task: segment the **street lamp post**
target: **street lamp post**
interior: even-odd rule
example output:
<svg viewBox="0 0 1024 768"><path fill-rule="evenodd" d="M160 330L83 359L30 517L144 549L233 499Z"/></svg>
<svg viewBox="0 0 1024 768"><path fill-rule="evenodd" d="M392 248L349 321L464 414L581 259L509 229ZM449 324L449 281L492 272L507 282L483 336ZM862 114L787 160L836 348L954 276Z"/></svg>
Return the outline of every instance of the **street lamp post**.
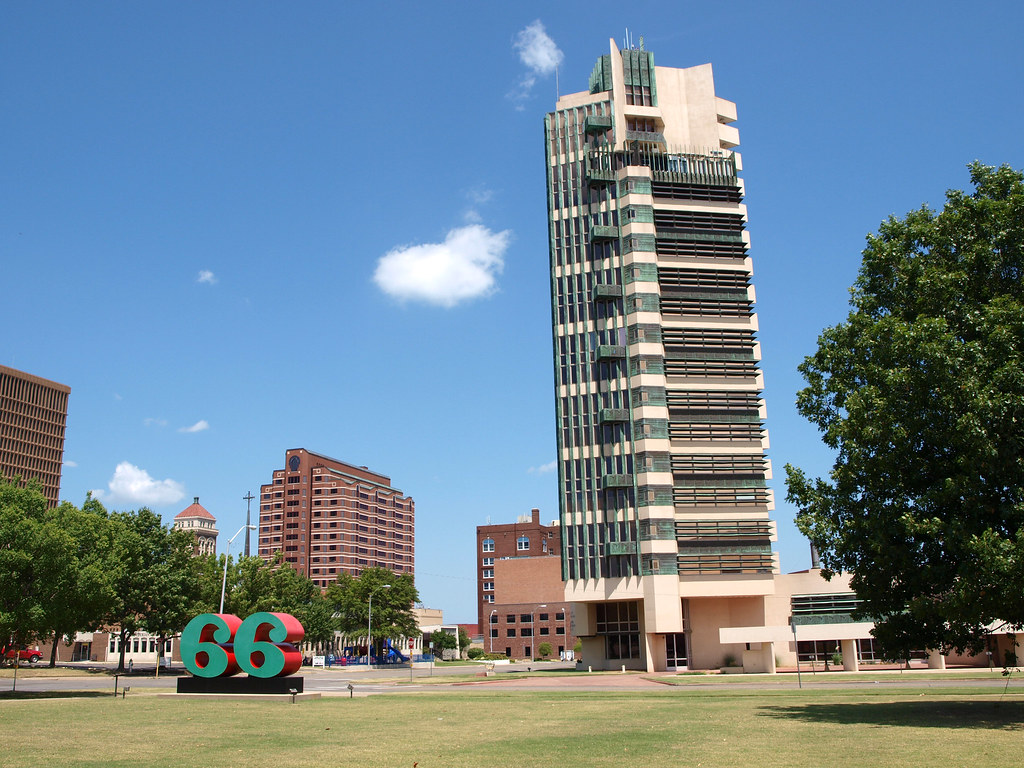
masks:
<svg viewBox="0 0 1024 768"><path fill-rule="evenodd" d="M488 624L488 630L490 638L490 653L493 654L493 644L494 634L497 628L495 622L495 627L492 628L491 625L490 617L495 615L497 613L497 609L493 609L490 614Z"/></svg>
<svg viewBox="0 0 1024 768"><path fill-rule="evenodd" d="M247 524L243 526L228 541L225 553L225 560L222 583L222 590L220 602L220 613L223 614L226 585L226 575L231 543L245 530L256 530L256 526Z"/></svg>
<svg viewBox="0 0 1024 768"><path fill-rule="evenodd" d="M389 584L383 584L370 591L368 602L368 625L367 648L367 667L369 670L370 666L372 644L372 598L376 591L383 589L390 589L391 585Z"/></svg>

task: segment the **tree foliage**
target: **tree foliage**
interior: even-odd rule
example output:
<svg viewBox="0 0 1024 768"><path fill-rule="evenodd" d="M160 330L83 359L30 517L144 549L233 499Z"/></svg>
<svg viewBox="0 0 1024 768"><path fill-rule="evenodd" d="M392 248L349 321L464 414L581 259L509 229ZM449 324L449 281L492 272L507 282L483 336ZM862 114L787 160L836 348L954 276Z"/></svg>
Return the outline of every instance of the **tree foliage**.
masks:
<svg viewBox="0 0 1024 768"><path fill-rule="evenodd" d="M127 641L136 631L145 630L162 637L180 630L195 613L200 601L198 564L192 556L193 539L189 533L164 526L159 516L146 507L136 511L114 512L109 517L112 533L112 546L108 566L114 593L112 603L106 615L106 623L119 628L120 642L119 669L123 669Z"/></svg>
<svg viewBox="0 0 1024 768"><path fill-rule="evenodd" d="M109 627L120 636L119 668L123 668L129 637L143 630L163 639L177 634L196 614L219 611L225 560L211 555L193 556L193 534L165 526L157 514L148 509L109 513L99 501L88 495L81 509L65 501L51 509L37 485L0 480L0 644L26 645L40 639L70 638L77 632ZM419 630L411 609L418 599L412 576L377 568L365 569L359 579L343 574L325 596L309 578L300 575L278 554L271 562L255 556L228 561L224 610L244 618L261 611L290 613L303 624L307 643L331 643L337 630L358 638L366 635L368 598L373 593L373 639L378 643L385 638L414 637Z"/></svg>
<svg viewBox="0 0 1024 768"><path fill-rule="evenodd" d="M260 557L242 557L236 562L229 562L225 611L243 618L260 611L289 613L297 618L304 627L306 642L314 643L329 642L333 637L335 626L332 610L313 581L299 573L284 561L283 554L278 552L274 559L267 561Z"/></svg>
<svg viewBox="0 0 1024 768"><path fill-rule="evenodd" d="M387 638L415 637L419 630L412 608L419 599L411 573L396 574L386 569L374 567L362 570L359 579L347 574L339 574L337 580L326 589L325 597L337 619L337 629L351 637L366 636L369 606L369 598L372 592L372 635L376 644Z"/></svg>
<svg viewBox="0 0 1024 768"><path fill-rule="evenodd" d="M455 635L443 630L438 630L430 633L429 641L431 644L431 649L435 655L442 656L444 651L449 650L454 651L458 645L458 641Z"/></svg>
<svg viewBox="0 0 1024 768"><path fill-rule="evenodd" d="M16 477L11 483L0 477L0 646L13 642L20 646L37 638L49 628L48 601L63 578L62 563L68 544L67 537L47 521L47 500L37 485L32 483L22 488Z"/></svg>
<svg viewBox="0 0 1024 768"><path fill-rule="evenodd" d="M55 667L58 643L62 639L72 643L76 631L97 630L105 613L109 610L114 598L113 586L108 567L112 552L111 528L108 524L107 512L100 503L89 496L81 509L66 501L47 513L47 521L64 534L64 548L62 561L53 578L51 594L48 599L46 631L53 639L50 657L50 666Z"/></svg>
<svg viewBox="0 0 1024 768"><path fill-rule="evenodd" d="M1024 309L1024 175L1008 167L992 168L976 163L970 166L973 194L950 190L941 213L923 207L902 218L890 217L868 241L846 321L821 333L817 351L799 366L808 386L798 394L798 411L819 428L836 457L829 479L811 479L801 470L787 465L788 499L799 507L797 524L818 548L827 573L852 572L852 585L862 603L861 613L876 619L876 635L889 655L902 658L913 648L979 649L990 623L1003 621L1020 628L1024 621Z"/></svg>

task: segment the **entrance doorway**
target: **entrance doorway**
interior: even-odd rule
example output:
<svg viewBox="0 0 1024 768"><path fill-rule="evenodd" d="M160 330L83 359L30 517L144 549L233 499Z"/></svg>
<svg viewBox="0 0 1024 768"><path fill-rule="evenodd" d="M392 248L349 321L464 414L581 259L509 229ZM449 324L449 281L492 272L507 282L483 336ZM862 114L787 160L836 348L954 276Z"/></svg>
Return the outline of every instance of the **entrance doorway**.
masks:
<svg viewBox="0 0 1024 768"><path fill-rule="evenodd" d="M91 642L76 642L73 648L71 661L89 661L91 656Z"/></svg>
<svg viewBox="0 0 1024 768"><path fill-rule="evenodd" d="M688 668L687 638L685 633L666 634L666 666L668 671L676 671Z"/></svg>

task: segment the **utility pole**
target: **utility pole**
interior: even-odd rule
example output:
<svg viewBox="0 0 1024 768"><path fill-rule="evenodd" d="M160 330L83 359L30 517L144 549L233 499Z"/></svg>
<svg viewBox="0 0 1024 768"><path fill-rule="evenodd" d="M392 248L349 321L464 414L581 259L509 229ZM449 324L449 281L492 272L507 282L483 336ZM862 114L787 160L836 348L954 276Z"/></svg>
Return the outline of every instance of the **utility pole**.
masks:
<svg viewBox="0 0 1024 768"><path fill-rule="evenodd" d="M244 547L244 556L249 557L251 553L250 548L250 532L252 529L250 515L251 502L255 497L248 490L247 495L242 499L247 501L246 531L246 535Z"/></svg>

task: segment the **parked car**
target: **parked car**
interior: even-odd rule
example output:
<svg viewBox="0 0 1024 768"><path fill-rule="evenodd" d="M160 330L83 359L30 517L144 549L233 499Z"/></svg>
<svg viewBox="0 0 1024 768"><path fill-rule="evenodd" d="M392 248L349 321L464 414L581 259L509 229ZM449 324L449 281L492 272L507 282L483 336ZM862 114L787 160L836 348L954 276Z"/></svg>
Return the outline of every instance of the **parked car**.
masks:
<svg viewBox="0 0 1024 768"><path fill-rule="evenodd" d="M20 650L10 649L4 649L3 658L6 663L13 665L16 656L23 662L27 662L31 664L35 664L41 659L42 655L39 650L31 649L24 649Z"/></svg>

